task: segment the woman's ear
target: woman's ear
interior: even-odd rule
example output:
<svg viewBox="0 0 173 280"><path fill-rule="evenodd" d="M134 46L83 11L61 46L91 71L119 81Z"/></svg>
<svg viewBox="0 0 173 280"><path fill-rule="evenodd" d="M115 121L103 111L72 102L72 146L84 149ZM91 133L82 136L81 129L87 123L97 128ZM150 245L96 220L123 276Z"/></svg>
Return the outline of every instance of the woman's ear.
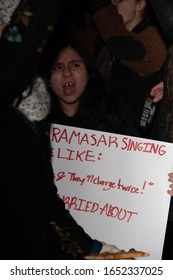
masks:
<svg viewBox="0 0 173 280"><path fill-rule="evenodd" d="M146 6L146 0L140 0L137 4L137 11L139 12L143 12L145 10Z"/></svg>

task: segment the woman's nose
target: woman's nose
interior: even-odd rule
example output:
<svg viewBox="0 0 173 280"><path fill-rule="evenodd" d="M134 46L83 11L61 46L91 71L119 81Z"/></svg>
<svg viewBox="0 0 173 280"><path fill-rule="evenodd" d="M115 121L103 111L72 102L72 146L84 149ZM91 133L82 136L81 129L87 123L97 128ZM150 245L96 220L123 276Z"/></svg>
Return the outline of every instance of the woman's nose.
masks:
<svg viewBox="0 0 173 280"><path fill-rule="evenodd" d="M68 76L72 74L72 72L69 66L66 66L65 68L64 66L63 73L65 76Z"/></svg>

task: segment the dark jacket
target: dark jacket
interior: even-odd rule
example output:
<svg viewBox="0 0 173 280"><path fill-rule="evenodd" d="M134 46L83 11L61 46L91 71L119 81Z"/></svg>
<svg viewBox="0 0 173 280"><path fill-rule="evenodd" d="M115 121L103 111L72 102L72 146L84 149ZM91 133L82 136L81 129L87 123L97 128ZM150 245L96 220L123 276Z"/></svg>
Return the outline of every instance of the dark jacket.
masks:
<svg viewBox="0 0 173 280"><path fill-rule="evenodd" d="M58 197L56 188L53 182L53 173L49 155L46 151L44 138L37 128L37 125L29 120L17 109L12 104L15 98L20 95L33 71L40 52L39 46L41 42L48 38L52 26L56 21L62 10L64 1L29 0L23 2L14 15L11 23L4 32L0 44L0 75L1 79L0 84L1 99L0 110L1 134L0 140L1 154L0 158L1 172L1 208L0 219L1 223L0 236L0 259L7 259L80 259L91 251L99 251L102 247L101 243L90 238L84 231L75 221L67 210L65 210L64 202Z"/></svg>

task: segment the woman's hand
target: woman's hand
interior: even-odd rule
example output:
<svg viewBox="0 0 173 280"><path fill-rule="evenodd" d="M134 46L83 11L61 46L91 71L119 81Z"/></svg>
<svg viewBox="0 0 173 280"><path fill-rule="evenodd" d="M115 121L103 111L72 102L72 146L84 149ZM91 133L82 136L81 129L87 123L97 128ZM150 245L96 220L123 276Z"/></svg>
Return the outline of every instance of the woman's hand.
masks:
<svg viewBox="0 0 173 280"><path fill-rule="evenodd" d="M170 189L170 190L167 191L169 195L173 196L173 172L172 172L168 174L168 181L172 183L169 185Z"/></svg>
<svg viewBox="0 0 173 280"><path fill-rule="evenodd" d="M163 98L163 90L164 86L163 81L161 82L152 88L150 94L153 98L153 102L157 103L158 102Z"/></svg>

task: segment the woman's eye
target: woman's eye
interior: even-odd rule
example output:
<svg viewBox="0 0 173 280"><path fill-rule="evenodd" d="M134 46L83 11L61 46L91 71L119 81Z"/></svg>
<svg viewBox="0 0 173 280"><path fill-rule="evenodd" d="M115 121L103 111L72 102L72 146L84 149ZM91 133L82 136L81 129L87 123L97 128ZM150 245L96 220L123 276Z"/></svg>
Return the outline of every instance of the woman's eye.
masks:
<svg viewBox="0 0 173 280"><path fill-rule="evenodd" d="M79 63L71 63L70 65L70 69L76 69L80 67Z"/></svg>
<svg viewBox="0 0 173 280"><path fill-rule="evenodd" d="M56 69L60 71L62 71L64 68L64 66L60 64L58 64L57 66L56 64Z"/></svg>
<svg viewBox="0 0 173 280"><path fill-rule="evenodd" d="M53 70L55 70L62 71L64 68L65 67L61 64L54 64L53 66Z"/></svg>

